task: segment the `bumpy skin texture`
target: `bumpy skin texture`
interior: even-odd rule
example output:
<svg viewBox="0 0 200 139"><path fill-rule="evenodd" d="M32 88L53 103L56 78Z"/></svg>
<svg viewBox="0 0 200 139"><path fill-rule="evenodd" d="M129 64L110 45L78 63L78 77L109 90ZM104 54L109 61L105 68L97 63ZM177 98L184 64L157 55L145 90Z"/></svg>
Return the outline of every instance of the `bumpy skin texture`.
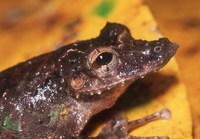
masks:
<svg viewBox="0 0 200 139"><path fill-rule="evenodd" d="M90 118L97 113L114 105L117 99L133 81L150 73L156 71L165 65L176 52L177 46L175 43L171 43L168 39L162 38L156 41L150 41L136 40L132 38L129 30L124 25L113 23L108 23L101 31L100 35L96 38L84 41L76 42L63 47L57 50L31 59L8 69L0 73L0 133L0 138L14 137L18 138L67 138L78 137Z"/></svg>

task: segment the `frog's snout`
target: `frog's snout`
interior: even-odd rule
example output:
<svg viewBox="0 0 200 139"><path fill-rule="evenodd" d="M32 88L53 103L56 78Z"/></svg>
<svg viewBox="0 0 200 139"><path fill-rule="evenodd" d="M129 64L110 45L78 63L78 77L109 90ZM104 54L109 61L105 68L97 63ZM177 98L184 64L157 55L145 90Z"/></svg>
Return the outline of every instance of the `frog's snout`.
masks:
<svg viewBox="0 0 200 139"><path fill-rule="evenodd" d="M170 59L173 55L175 55L176 52L179 46L177 43L173 42L172 43L169 39L165 38L160 38L158 41L160 46L164 49L163 54L164 55Z"/></svg>
<svg viewBox="0 0 200 139"><path fill-rule="evenodd" d="M174 42L172 42L172 46L176 51L179 47L178 43Z"/></svg>
<svg viewBox="0 0 200 139"><path fill-rule="evenodd" d="M171 42L168 38L161 38L157 41L161 42L161 44L165 44L170 45L170 47L174 48L175 50L178 49L179 45L175 42Z"/></svg>

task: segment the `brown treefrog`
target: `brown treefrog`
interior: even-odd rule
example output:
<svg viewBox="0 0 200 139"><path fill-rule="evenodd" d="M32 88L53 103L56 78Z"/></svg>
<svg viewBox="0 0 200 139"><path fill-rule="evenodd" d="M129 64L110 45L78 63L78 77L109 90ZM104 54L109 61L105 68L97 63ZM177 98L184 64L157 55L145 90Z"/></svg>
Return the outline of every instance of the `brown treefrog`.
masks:
<svg viewBox="0 0 200 139"><path fill-rule="evenodd" d="M176 52L178 45L169 41L166 37L155 41L137 40L131 37L129 29L123 25L115 23L108 23L101 31L99 36L90 40L80 41L62 47L54 51L28 60L1 72L0 73L0 138L17 138L21 139L44 138L52 139L55 138L61 139L70 138L84 138L81 133L85 126L92 116L100 112L113 106L118 98L122 95L129 85L135 80L160 69L167 63ZM96 138L123 138L142 139L127 134L127 132L138 125L144 124L150 120L160 117L165 112L161 112L152 115L150 117L143 118L143 122L131 122L127 123L125 120L121 119L108 123ZM165 137L158 137L155 139L160 139Z"/></svg>

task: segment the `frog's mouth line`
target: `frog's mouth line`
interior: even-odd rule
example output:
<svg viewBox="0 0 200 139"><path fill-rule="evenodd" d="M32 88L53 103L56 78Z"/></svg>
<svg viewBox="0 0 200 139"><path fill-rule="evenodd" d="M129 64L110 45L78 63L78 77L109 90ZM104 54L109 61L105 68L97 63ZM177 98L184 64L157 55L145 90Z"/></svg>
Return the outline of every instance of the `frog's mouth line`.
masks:
<svg viewBox="0 0 200 139"><path fill-rule="evenodd" d="M98 96L102 95L108 91L116 87L116 86L124 88L124 87L126 88L136 79L134 78L133 78L129 77L131 78L122 79L115 83L108 85L104 85L96 89L84 90L83 90L80 92L76 93L76 96L74 96L78 99L79 97L92 96ZM85 93L82 93L83 92Z"/></svg>

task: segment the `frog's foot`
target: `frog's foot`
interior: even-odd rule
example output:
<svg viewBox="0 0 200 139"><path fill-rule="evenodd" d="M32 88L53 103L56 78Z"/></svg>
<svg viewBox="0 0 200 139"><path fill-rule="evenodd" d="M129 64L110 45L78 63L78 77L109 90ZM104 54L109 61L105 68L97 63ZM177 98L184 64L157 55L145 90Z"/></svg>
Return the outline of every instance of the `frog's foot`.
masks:
<svg viewBox="0 0 200 139"><path fill-rule="evenodd" d="M162 109L161 111L148 115L144 117L143 118L128 122L127 120L122 118L114 119L110 121L106 124L102 130L96 138L99 139L170 139L166 136L162 136L144 137L139 137L128 135L128 132L146 124L153 121L163 119L168 119L170 118L170 114L171 112L167 109Z"/></svg>

